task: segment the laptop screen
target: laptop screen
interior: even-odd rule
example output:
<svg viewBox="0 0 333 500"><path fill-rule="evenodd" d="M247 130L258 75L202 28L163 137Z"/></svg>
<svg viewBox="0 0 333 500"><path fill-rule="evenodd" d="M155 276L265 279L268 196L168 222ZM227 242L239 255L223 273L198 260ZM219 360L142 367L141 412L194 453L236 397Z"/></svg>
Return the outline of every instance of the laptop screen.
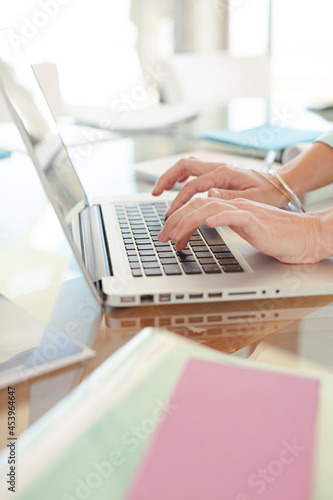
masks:
<svg viewBox="0 0 333 500"><path fill-rule="evenodd" d="M88 200L58 131L57 125L33 71L28 61L18 36L14 29L0 30L0 87L3 91L5 99L10 103L15 120L25 140L27 148L35 163L44 185L50 190L57 205L64 217L75 207L80 203L81 209L88 205Z"/></svg>

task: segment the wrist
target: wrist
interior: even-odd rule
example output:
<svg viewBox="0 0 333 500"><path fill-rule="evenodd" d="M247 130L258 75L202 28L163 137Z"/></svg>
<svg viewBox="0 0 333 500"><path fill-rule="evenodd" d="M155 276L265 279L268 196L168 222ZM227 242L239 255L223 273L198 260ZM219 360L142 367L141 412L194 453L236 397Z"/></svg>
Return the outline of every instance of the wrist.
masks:
<svg viewBox="0 0 333 500"><path fill-rule="evenodd" d="M298 197L299 197L310 191L324 186L333 182L333 171L332 167L333 161L333 148L326 144L318 142L309 148L309 150L301 154L287 164L280 167L278 171L285 181L292 189Z"/></svg>
<svg viewBox="0 0 333 500"><path fill-rule="evenodd" d="M333 256L333 210L329 208L329 210L307 214L310 218L313 230L311 231L311 235L313 246L313 262L318 262L326 258Z"/></svg>
<svg viewBox="0 0 333 500"><path fill-rule="evenodd" d="M300 197L305 194L308 190L304 182L303 176L303 172L301 172L298 164L292 162L287 165L280 167L277 171L286 183L298 197Z"/></svg>

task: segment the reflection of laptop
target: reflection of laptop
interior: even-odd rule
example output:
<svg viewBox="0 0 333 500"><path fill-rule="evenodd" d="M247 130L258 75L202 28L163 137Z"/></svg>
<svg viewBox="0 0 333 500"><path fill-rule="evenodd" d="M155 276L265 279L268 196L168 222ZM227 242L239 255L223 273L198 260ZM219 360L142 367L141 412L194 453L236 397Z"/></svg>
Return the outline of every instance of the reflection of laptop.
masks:
<svg viewBox="0 0 333 500"><path fill-rule="evenodd" d="M79 180L58 132L57 126L31 68L12 30L1 30L0 35L0 86L39 175L44 188L55 210L84 274L96 298L111 306L144 305L154 303L176 303L244 299L321 294L330 294L333 290L333 259L314 266L289 266L263 255L227 228L216 231L205 226L195 233L186 251L177 255L172 244L163 245L158 242L157 236L164 221L164 215L170 195L157 199L146 194L117 198L100 198L90 202Z"/></svg>

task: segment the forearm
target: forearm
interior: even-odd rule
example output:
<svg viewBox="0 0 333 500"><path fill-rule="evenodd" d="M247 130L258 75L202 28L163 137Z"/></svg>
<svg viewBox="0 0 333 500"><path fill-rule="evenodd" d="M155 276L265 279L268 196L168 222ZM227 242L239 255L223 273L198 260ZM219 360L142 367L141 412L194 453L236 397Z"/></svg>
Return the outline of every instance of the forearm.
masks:
<svg viewBox="0 0 333 500"><path fill-rule="evenodd" d="M278 171L285 181L299 197L307 192L324 186L333 182L333 148L321 142L317 142L307 151L299 156L284 166L280 167Z"/></svg>

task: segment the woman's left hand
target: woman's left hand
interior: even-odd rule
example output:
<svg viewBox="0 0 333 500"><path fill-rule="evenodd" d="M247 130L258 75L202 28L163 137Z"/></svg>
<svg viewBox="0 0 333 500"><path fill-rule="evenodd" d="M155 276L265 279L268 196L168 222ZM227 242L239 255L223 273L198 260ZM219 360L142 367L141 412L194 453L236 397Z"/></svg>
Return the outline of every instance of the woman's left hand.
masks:
<svg viewBox="0 0 333 500"><path fill-rule="evenodd" d="M261 252L271 256L285 263L315 263L328 256L327 243L324 238L322 221L324 217L321 212L310 214L299 214L286 211L264 204L243 199L235 199L228 201L218 199L197 197L171 215L168 219L159 236L160 242L166 242L171 239L176 242L175 250L182 250L187 244L192 234L201 225L206 224L211 227L228 226Z"/></svg>

